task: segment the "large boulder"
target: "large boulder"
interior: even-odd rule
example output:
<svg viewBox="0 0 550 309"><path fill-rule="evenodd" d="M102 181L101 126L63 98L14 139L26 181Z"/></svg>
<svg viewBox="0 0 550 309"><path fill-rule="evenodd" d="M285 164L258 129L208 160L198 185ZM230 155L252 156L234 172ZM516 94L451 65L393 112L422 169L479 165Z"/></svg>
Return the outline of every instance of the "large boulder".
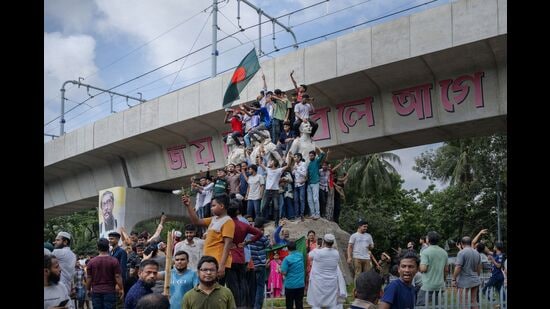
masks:
<svg viewBox="0 0 550 309"><path fill-rule="evenodd" d="M353 280L353 275L350 268L346 260L346 252L350 235L350 234L340 228L337 223L321 218L317 220L307 219L303 222L299 220L293 221L286 221L284 228L288 229L290 234L290 239L297 239L303 236L307 236L307 232L311 230L315 231L317 238L322 237L328 233L334 234L336 241L334 246L338 251L340 255L340 261L339 266L343 273L347 285L351 284ZM275 228L274 226L274 222L269 222L264 227L266 234L272 235Z"/></svg>

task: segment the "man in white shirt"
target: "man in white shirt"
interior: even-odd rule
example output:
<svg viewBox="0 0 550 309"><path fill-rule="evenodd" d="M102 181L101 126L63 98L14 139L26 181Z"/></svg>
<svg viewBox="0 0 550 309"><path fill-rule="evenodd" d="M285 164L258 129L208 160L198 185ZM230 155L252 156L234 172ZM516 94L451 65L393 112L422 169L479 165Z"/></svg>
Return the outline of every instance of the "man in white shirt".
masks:
<svg viewBox="0 0 550 309"><path fill-rule="evenodd" d="M204 176L200 178L199 185L192 183L193 189L197 191L197 201L195 206L195 210L199 218L208 217L208 206L211 202L214 183L210 181L207 177Z"/></svg>
<svg viewBox="0 0 550 309"><path fill-rule="evenodd" d="M309 280L309 286L307 296L307 301L314 309L323 307L336 308L337 304L338 296L346 297L345 283L343 289L340 289L338 279L338 273L341 272L338 265L339 261L339 255L338 250L332 247L335 241L335 236L332 234L325 234L323 240L323 248L311 250L308 255L312 260L312 267Z"/></svg>
<svg viewBox="0 0 550 309"><path fill-rule="evenodd" d="M288 165L279 168L279 162L275 160L269 160L267 168L258 157L257 164L263 168L266 172L266 181L265 190L262 202L263 206L264 205L262 210L264 219L268 217L270 203L273 201L273 214L275 223L275 227L279 225L279 182L283 172L288 169Z"/></svg>
<svg viewBox="0 0 550 309"><path fill-rule="evenodd" d="M306 201L306 193L307 169L307 165L304 161L301 153L295 153L294 156L294 162L295 162L292 173L294 177L294 207L296 216L300 216L301 221L304 221L304 216Z"/></svg>
<svg viewBox="0 0 550 309"><path fill-rule="evenodd" d="M63 231L58 233L54 242L55 249L51 253L56 256L62 271L61 272L61 282L65 285L67 289L69 294L71 293L72 283L74 275L75 269L76 259L76 255L70 250L71 234Z"/></svg>
<svg viewBox="0 0 550 309"><path fill-rule="evenodd" d="M51 255L44 255L44 308L73 308L72 303L70 300L69 294L64 284L60 284L61 274L61 268L57 258ZM58 306L64 301L66 301L64 306Z"/></svg>
<svg viewBox="0 0 550 309"><path fill-rule="evenodd" d="M355 275L354 279L356 280L359 274L367 271L372 268L371 259L369 250L371 250L374 246L373 240L371 235L366 232L368 227L368 223L364 220L358 221L358 228L357 232L351 235L348 245L347 252L347 260L348 264L351 264L353 260L353 266L355 271Z"/></svg>
<svg viewBox="0 0 550 309"><path fill-rule="evenodd" d="M241 173L245 178L248 184L247 192L245 198L247 201L247 215L251 216L255 219L257 217L261 217L261 213L260 208L261 202L264 192L265 184L265 180L263 176L257 173L258 169L256 165L253 164L248 167L249 176L246 175L246 171L241 171Z"/></svg>
<svg viewBox="0 0 550 309"><path fill-rule="evenodd" d="M174 249L174 254L179 251L184 251L188 253L188 258L187 269L197 270L197 264L201 257L202 257L204 244L204 240L197 237L195 237L196 233L196 226L189 224L185 226L185 239L177 243Z"/></svg>
<svg viewBox="0 0 550 309"><path fill-rule="evenodd" d="M310 113L314 113L315 111L312 103L314 99L308 97L310 96L304 93L302 101L297 103L294 107L295 121L293 125L293 129L295 132L299 132L299 127L302 122L308 122L312 125L311 137L313 137L318 128L317 122L310 120Z"/></svg>

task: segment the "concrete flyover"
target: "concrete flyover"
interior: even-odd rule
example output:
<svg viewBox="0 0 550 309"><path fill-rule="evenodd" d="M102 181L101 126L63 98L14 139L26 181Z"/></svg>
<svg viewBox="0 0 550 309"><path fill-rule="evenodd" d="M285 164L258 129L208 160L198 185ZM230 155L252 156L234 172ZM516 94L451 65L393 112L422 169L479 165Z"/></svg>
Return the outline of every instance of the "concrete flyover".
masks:
<svg viewBox="0 0 550 309"><path fill-rule="evenodd" d="M318 145L331 148L331 159L409 147L456 138L506 132L507 98L507 0L461 0L332 39L261 63L269 87L291 90L290 71L295 70L296 81L309 85L308 93L316 98L314 119L320 124L316 137ZM122 186L153 195L171 195L159 206L137 200L131 206L145 214L142 208L165 207L168 214L183 216L177 197L166 193L187 183L189 176L205 170L204 163L211 162L212 169L223 167L225 150L220 137L230 128L223 124L222 97L232 73L226 73L170 93L80 128L45 144L44 161L44 211L47 218L98 205L98 191L112 186ZM239 103L252 101L261 89L261 76L256 76L242 93Z"/></svg>

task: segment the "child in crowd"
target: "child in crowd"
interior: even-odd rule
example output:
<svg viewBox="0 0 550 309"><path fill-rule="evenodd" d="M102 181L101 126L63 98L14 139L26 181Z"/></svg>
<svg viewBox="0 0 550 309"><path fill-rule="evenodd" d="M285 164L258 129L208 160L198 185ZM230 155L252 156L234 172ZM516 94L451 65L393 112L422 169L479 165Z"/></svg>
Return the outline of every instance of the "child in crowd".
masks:
<svg viewBox="0 0 550 309"><path fill-rule="evenodd" d="M379 261L380 266L378 269L380 274L384 281L384 285L389 283L390 271L391 259L389 255L385 252L383 252Z"/></svg>
<svg viewBox="0 0 550 309"><path fill-rule="evenodd" d="M280 269L282 262L279 257L278 251L274 253L273 258L269 263L270 271L268 281L268 288L271 292L271 297L281 297L281 292L283 285L283 277L281 273Z"/></svg>

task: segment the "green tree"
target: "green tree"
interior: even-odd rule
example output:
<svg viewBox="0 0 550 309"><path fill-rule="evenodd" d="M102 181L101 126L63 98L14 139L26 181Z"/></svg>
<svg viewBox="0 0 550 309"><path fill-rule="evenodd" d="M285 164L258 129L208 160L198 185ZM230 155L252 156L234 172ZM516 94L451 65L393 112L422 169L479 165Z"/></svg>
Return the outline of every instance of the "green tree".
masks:
<svg viewBox="0 0 550 309"><path fill-rule="evenodd" d="M348 198L342 207L342 213L340 222L341 228L350 233L356 232L358 220L365 219L369 224L368 232L373 236L375 244L374 252L378 259L382 251L392 254L391 248L403 246L409 241L415 241L421 236L426 234L428 225L426 206L419 201L422 193L417 190L405 190L401 187L403 180L399 174L390 174L391 187L379 192L366 193L355 187L351 186L345 190Z"/></svg>
<svg viewBox="0 0 550 309"><path fill-rule="evenodd" d="M400 158L396 155L392 153L376 153L353 158L350 161L348 170L351 186L360 191L369 194L391 190L396 185L391 181L396 179L391 177L392 174L399 174L395 168L389 161L401 164Z"/></svg>
<svg viewBox="0 0 550 309"><path fill-rule="evenodd" d="M413 169L433 180L446 181L451 185L439 193L435 193L426 197L430 204L434 213L434 218L439 224L442 229L454 229L450 233L458 238L464 235L472 235L476 233L483 227L496 231L496 187L498 181L502 186L502 225L506 231L505 215L507 206L506 191L506 176L507 140L506 135L496 135L471 138L447 142L435 151L426 152L416 159L416 165Z"/></svg>
<svg viewBox="0 0 550 309"><path fill-rule="evenodd" d="M73 214L53 218L45 222L44 227L44 241L54 242L58 232L63 231L69 232L72 236L71 244L71 248L75 253L84 255L97 253L96 244L99 235L98 216L98 211L96 207L92 209L80 211Z"/></svg>

